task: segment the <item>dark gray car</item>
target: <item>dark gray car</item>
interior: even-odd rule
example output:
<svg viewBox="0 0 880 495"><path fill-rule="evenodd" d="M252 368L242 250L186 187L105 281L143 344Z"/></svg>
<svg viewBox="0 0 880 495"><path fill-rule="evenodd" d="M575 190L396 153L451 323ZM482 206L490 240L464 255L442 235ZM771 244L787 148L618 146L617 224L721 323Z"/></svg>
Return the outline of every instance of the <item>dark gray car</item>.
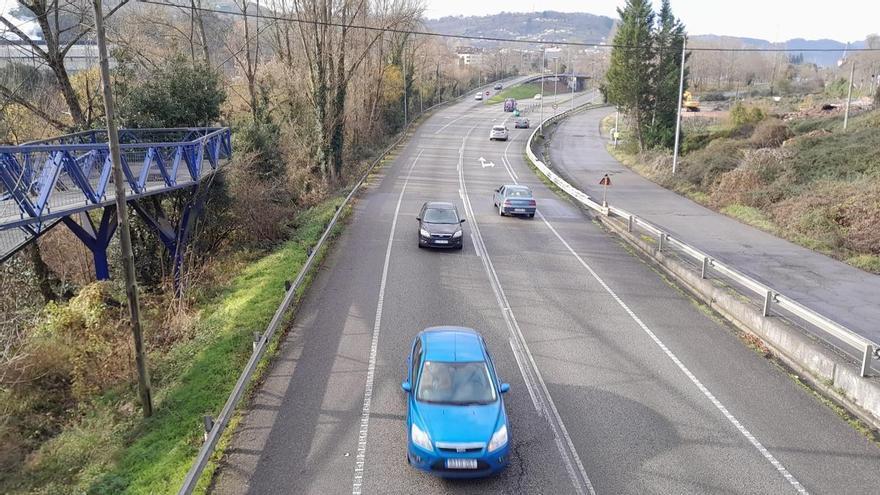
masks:
<svg viewBox="0 0 880 495"><path fill-rule="evenodd" d="M419 247L435 247L463 249L463 233L461 225L466 220L461 218L454 204L447 202L427 202L423 204L417 219L419 223Z"/></svg>

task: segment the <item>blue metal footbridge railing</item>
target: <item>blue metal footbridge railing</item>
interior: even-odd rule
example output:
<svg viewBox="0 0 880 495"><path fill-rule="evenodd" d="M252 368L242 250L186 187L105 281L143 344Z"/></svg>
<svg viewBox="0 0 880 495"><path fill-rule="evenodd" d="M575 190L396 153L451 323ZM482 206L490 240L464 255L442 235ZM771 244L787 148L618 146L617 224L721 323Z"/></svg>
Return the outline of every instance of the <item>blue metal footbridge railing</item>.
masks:
<svg viewBox="0 0 880 495"><path fill-rule="evenodd" d="M95 254L96 275L100 279L107 278L106 248L115 230L115 195L106 130L90 130L15 146L0 146L0 261L4 261L28 243L61 222L67 225ZM127 199L156 231L162 241L176 256L181 243L188 234L192 211L198 212L201 205L188 205L180 225L172 226L163 218L151 218L138 203L143 198L185 188L194 188L220 168L232 155L230 128L167 128L163 129L123 129L119 131L122 170L128 187ZM90 211L104 209L98 223Z"/></svg>

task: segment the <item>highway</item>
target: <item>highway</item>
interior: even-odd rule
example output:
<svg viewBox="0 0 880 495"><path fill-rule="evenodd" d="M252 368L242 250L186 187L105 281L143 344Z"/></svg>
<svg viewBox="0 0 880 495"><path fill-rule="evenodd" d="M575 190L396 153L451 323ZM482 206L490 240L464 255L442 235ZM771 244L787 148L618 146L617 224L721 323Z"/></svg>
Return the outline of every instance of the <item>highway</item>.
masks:
<svg viewBox="0 0 880 495"><path fill-rule="evenodd" d="M500 106L466 100L440 110L424 121L394 159L374 177L357 202L349 222L311 286L291 328L238 425L211 488L217 494L436 493L875 493L880 483L880 450L763 356L747 347L727 325L705 312L571 204L545 187L524 162L524 144L531 130L512 129L508 143L487 141L491 125L509 117ZM502 379L512 385L505 398L511 424L512 458L510 467L498 477L475 481L446 481L414 470L406 464L405 396L400 387L411 340L424 327L444 324L470 326L483 333ZM417 248L416 214L425 200L453 200L467 219L463 251L436 252ZM534 190L540 211L534 219L499 217L492 204L492 192L498 185L517 182Z"/></svg>
<svg viewBox="0 0 880 495"><path fill-rule="evenodd" d="M611 173L613 186L608 193L608 203L625 209L665 229L680 239L747 274L873 341L880 341L880 328L875 323L880 320L880 277L841 262L821 253L797 245L714 211L653 183L622 165L605 150L606 138L600 135L600 121L613 110L599 107L565 119L554 132L550 144L550 154L554 167L570 179L572 184L594 197L601 197L602 192L597 180L605 173Z"/></svg>

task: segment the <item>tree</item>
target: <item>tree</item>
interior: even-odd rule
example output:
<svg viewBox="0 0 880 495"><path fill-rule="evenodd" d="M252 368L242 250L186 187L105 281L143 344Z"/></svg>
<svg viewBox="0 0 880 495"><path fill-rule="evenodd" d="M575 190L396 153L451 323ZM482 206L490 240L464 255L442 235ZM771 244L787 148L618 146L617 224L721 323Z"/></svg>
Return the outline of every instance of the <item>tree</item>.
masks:
<svg viewBox="0 0 880 495"><path fill-rule="evenodd" d="M76 128L86 128L92 125L83 111L80 100L74 88L64 63L69 50L92 32L94 25L90 2L79 0L19 0L19 5L31 13L40 28L42 40L35 36L30 36L21 30L16 23L5 16L0 16L0 24L26 44L35 56L40 59L50 68L56 79L60 91ZM0 83L0 95L23 106L59 130L67 130L65 124L18 95L14 89ZM129 1L121 0L109 10L103 18L107 19Z"/></svg>
<svg viewBox="0 0 880 495"><path fill-rule="evenodd" d="M651 76L651 81L653 97L653 108L650 126L646 141L649 146L660 146L668 148L673 146L676 122L678 115L678 97L681 66L682 61L681 54L685 40L684 26L672 13L669 0L663 0L654 39L657 56L656 65ZM685 90L687 87L687 68L685 74Z"/></svg>
<svg viewBox="0 0 880 495"><path fill-rule="evenodd" d="M183 57L174 57L141 84L130 88L121 100L121 117L126 126L147 128L178 127L194 127L210 125L220 117L220 105L226 100L226 94L222 87L219 73L203 64L194 65Z"/></svg>
<svg viewBox="0 0 880 495"><path fill-rule="evenodd" d="M341 177L343 165L344 137L347 95L350 81L375 44L381 39L382 31L362 32L363 38L355 38L355 24L370 24L380 28L402 28L414 23L421 15L423 8L416 2L407 0L383 5L388 11L370 12L370 3L366 0L294 0L294 14L297 19L311 21L298 23L297 28L302 48L308 63L310 88L309 95L313 110L313 122L316 141L315 162L329 184L336 183Z"/></svg>
<svg viewBox="0 0 880 495"><path fill-rule="evenodd" d="M615 36L610 66L606 76L606 95L609 102L614 104L630 115L633 129L641 151L645 148L645 131L649 124L652 104L650 75L654 72L655 62L654 58L653 37L654 14L649 0L627 0L624 9L617 8L621 21Z"/></svg>

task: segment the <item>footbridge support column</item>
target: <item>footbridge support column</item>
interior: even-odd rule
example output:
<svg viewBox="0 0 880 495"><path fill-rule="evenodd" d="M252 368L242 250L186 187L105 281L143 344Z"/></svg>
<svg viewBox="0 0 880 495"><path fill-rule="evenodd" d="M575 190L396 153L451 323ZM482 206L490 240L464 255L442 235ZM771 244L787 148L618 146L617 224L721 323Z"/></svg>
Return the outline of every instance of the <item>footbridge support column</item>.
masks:
<svg viewBox="0 0 880 495"><path fill-rule="evenodd" d="M206 194L199 190L199 185L191 188L191 196L184 206L178 222L174 224L165 213L158 198L151 197L155 212L148 211L142 200L134 201L130 203L138 214L158 237L165 247L171 258L175 288L180 289L180 277L187 245L190 239L193 228L204 207Z"/></svg>
<svg viewBox="0 0 880 495"><path fill-rule="evenodd" d="M88 212L81 212L76 214L79 218L79 223L71 215L62 218L63 223L87 246L92 253L94 261L96 280L108 280L110 276L107 255L107 249L117 227L116 207L112 205L104 208L97 226Z"/></svg>

